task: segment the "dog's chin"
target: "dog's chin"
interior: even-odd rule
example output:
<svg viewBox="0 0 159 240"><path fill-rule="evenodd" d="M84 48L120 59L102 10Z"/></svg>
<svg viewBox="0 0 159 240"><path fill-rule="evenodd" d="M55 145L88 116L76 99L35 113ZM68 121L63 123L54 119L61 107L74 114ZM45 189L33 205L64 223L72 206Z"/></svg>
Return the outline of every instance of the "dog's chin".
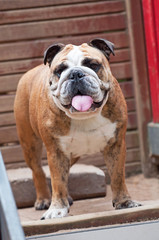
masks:
<svg viewBox="0 0 159 240"><path fill-rule="evenodd" d="M93 101L91 106L90 107L87 111L79 111L73 107L71 103L70 104L66 104L66 105L59 102L58 104L60 109L64 111L66 114L68 116L73 119L87 119L92 117L98 114L99 113L100 113L108 98L108 93L106 90L103 96L103 98L102 100L97 102Z"/></svg>
<svg viewBox="0 0 159 240"><path fill-rule="evenodd" d="M64 110L66 115L70 118L72 119L81 120L88 119L94 117L100 113L100 109L99 108L93 111L89 111L83 112L75 111L73 112L67 109Z"/></svg>

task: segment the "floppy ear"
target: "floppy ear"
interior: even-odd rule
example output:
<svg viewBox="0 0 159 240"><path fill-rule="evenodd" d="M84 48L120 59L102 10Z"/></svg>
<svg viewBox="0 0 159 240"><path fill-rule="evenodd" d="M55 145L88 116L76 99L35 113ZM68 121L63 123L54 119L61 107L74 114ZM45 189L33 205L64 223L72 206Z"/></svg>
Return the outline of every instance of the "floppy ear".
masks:
<svg viewBox="0 0 159 240"><path fill-rule="evenodd" d="M51 63L56 54L63 49L65 45L60 43L59 44L55 44L48 47L44 53L44 62L45 66L47 62L48 63L50 68L51 64Z"/></svg>
<svg viewBox="0 0 159 240"><path fill-rule="evenodd" d="M109 57L111 53L114 55L115 55L114 52L114 44L107 40L99 38L97 38L92 40L87 44L100 50L101 50L108 60L109 60Z"/></svg>

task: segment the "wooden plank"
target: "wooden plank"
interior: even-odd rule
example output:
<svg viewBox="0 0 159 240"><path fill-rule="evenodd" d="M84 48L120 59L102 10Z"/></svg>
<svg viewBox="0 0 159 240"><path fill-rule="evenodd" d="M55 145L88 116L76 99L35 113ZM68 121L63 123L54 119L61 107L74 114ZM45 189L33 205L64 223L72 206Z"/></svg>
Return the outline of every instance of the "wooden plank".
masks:
<svg viewBox="0 0 159 240"><path fill-rule="evenodd" d="M131 175L137 174L142 172L141 169L141 161L136 162L126 163L125 166L126 177L133 176ZM7 169L14 169L18 168L27 167L27 166L24 160L22 160L18 162L12 162L5 164ZM100 166L100 169L104 171L106 175L106 181L108 185L110 183L110 181L107 171L105 163L103 166ZM48 164L46 159L44 159L43 158L42 163L44 166Z"/></svg>
<svg viewBox="0 0 159 240"><path fill-rule="evenodd" d="M136 148L140 147L139 146L139 135L138 131L127 131L126 136L126 145L127 149Z"/></svg>
<svg viewBox="0 0 159 240"><path fill-rule="evenodd" d="M1 127L0 130L0 144L10 143L17 142L18 140L16 129L16 126L9 126L7 127ZM137 127L136 113L135 112L131 112L129 113L128 114L128 127L126 128L131 129L136 129Z"/></svg>
<svg viewBox="0 0 159 240"><path fill-rule="evenodd" d="M0 112L6 112L13 111L13 106L15 95L11 94L13 95L4 95L0 96Z"/></svg>
<svg viewBox="0 0 159 240"><path fill-rule="evenodd" d="M11 75L0 76L0 93L1 93L16 91L17 85L19 81L19 80L23 74L23 73L19 74L15 74ZM126 82L121 82L120 85L121 88L125 97L127 98L131 98L134 97L134 91L133 82L131 81L128 82L124 81ZM0 104L1 106L1 101L0 100ZM2 96L1 96L2 98L4 97ZM1 107L0 108L1 110Z"/></svg>
<svg viewBox="0 0 159 240"><path fill-rule="evenodd" d="M1 149L5 162L5 163L20 162L24 159L23 156L22 150L20 145L14 145L10 146L2 146ZM126 132L126 139L127 151L131 151L132 147L133 148L137 149L139 145L138 134L138 132L136 131ZM104 163L101 157L99 156L94 156L96 157L91 157L88 161L87 159L88 164L91 164L92 161L92 165L95 161L97 163L98 161L99 165L97 166L101 166ZM137 156L137 152L136 155L135 155L134 151L132 155L131 153L128 152L128 155L131 154L128 157L129 161L129 162L133 161L132 156ZM43 153L43 158L46 158L46 152L44 148ZM12 128L12 133L16 134L15 133L15 128ZM14 136L14 138L15 138L17 139L18 138ZM84 163L85 159L83 162ZM102 160L102 164L101 162ZM136 153L136 150L135 151Z"/></svg>
<svg viewBox="0 0 159 240"><path fill-rule="evenodd" d="M5 164L5 166L7 170L11 169L15 169L20 168L28 167L26 163L27 162L22 161L21 162L17 162L9 163Z"/></svg>
<svg viewBox="0 0 159 240"><path fill-rule="evenodd" d="M42 22L17 24L12 24L10 28L9 27L4 25L0 26L0 42L4 42L25 40L28 39L28 40L48 37L62 36L66 35L79 34L99 32L101 31L118 30L125 29L126 25L125 14L121 13L117 13L119 14L115 14L96 16L86 17L67 19L63 20L47 21Z"/></svg>
<svg viewBox="0 0 159 240"><path fill-rule="evenodd" d="M17 73L24 72L43 63L43 58L38 58L40 59L33 58L35 59L25 60L19 60L15 61L3 62L0 64L0 75ZM116 56L111 58L111 62L115 63L117 62L121 62L125 61L130 60L129 51L130 50L125 49L123 50L117 50L116 52ZM124 75L125 78L129 77L130 75L129 63L120 63L120 66L116 65L118 66L115 65L115 70L114 70L119 77ZM119 73L120 71L120 75ZM119 70L120 69L122 70Z"/></svg>
<svg viewBox="0 0 159 240"><path fill-rule="evenodd" d="M111 70L113 74L118 80L127 78L128 79L132 77L132 75L131 62L125 62L123 63L117 63L111 64Z"/></svg>
<svg viewBox="0 0 159 240"><path fill-rule="evenodd" d="M89 3L81 4L57 6L52 6L40 8L13 10L15 11L1 11L0 14L0 24L12 23L19 23L37 21L42 20L56 19L72 17L87 16L95 14L95 15L99 14L110 13L120 12L125 10L124 2L123 1L113 2L108 1L108 2L103 1L101 2Z"/></svg>
<svg viewBox="0 0 159 240"><path fill-rule="evenodd" d="M16 126L15 125L13 126L1 127L0 130L0 144L15 142L19 141L18 140L18 138L16 130ZM135 130L134 132L127 132L126 139L127 144L127 148L130 148L139 146L139 142L138 135ZM12 113L8 113L3 115L6 116L2 118L2 119L8 118L12 119L12 121L13 122L15 123L14 115ZM7 119L2 121L5 121L3 122L11 122L11 121L11 120L8 121Z"/></svg>
<svg viewBox="0 0 159 240"><path fill-rule="evenodd" d="M91 39L98 38L102 38L107 39L115 44L115 49L121 48L125 48L129 46L128 37L127 33L123 31L118 31L120 32L101 33L93 34L78 36L65 37L59 38L45 39L33 41L18 42L10 43L5 43L0 45L0 61L7 60L17 59L21 59L41 57L48 46L58 42L61 42L65 44L71 43L77 45L79 45L85 42L89 42Z"/></svg>
<svg viewBox="0 0 159 240"><path fill-rule="evenodd" d="M1 127L0 130L0 144L10 143L17 142L18 142L18 138L16 128L15 126L11 126L7 127Z"/></svg>
<svg viewBox="0 0 159 240"><path fill-rule="evenodd" d="M6 62L2 62L0 65L0 72L1 76L3 74L8 74L23 73L43 63L43 60L41 59L30 59L32 60L16 61Z"/></svg>
<svg viewBox="0 0 159 240"><path fill-rule="evenodd" d="M21 147L20 145L16 145L14 146L7 146L1 147L1 151L5 162L5 164L20 162L24 161L24 159ZM102 155L100 154L96 154L96 155L89 157L91 156L86 157L82 157L79 161L79 163L82 163L92 165L99 167L101 167L105 165L105 163ZM140 161L140 152L138 148L134 148L136 149L127 149L126 162L128 163ZM46 152L44 148L42 158L45 159L46 159Z"/></svg>
<svg viewBox="0 0 159 240"><path fill-rule="evenodd" d="M19 81L20 77L21 79L22 74L12 74L10 75L0 76L0 92L1 94L4 93L16 91L17 85Z"/></svg>
<svg viewBox="0 0 159 240"><path fill-rule="evenodd" d="M11 63L4 62L0 64L0 74L8 74L23 73L36 66L42 63L42 59L30 59L32 60L19 61L9 62ZM125 62L123 63L112 63L111 65L111 69L113 74L116 78L120 80L121 79L127 79L132 77L131 67L131 63L129 62Z"/></svg>
<svg viewBox="0 0 159 240"><path fill-rule="evenodd" d="M104 159L102 155L100 154L95 154L97 155L82 157L79 161L79 163L87 164L91 165L91 164L98 167L101 167L105 165ZM136 162L140 161L140 152L139 148L135 148L133 149L127 149L126 157L126 161L127 163Z"/></svg>
<svg viewBox="0 0 159 240"><path fill-rule="evenodd" d="M135 162L127 163L125 165L125 176L127 177L131 177L129 176L135 175L141 173L142 173L141 162L141 157L139 162Z"/></svg>
<svg viewBox="0 0 159 240"><path fill-rule="evenodd" d="M10 113L1 113L0 116L0 127L5 126L11 125L15 124L15 120L13 112L8 112Z"/></svg>
<svg viewBox="0 0 159 240"><path fill-rule="evenodd" d="M2 153L5 163L5 164L14 163L21 162L23 161L24 163L24 158L21 146L19 145L14 145L10 146L4 146L0 147L0 149ZM46 151L44 147L43 149L42 158L45 159L46 159Z"/></svg>
<svg viewBox="0 0 159 240"><path fill-rule="evenodd" d="M137 126L137 117L136 112L131 112L129 113L128 114L128 118L127 129L130 129L128 130L132 129L135 130L133 129L137 129L138 124Z"/></svg>
<svg viewBox="0 0 159 240"><path fill-rule="evenodd" d="M127 149L126 158L126 163L136 162L140 162L140 152L139 148L136 148L132 149Z"/></svg>
<svg viewBox="0 0 159 240"><path fill-rule="evenodd" d="M120 86L125 97L126 98L130 98L134 97L134 85L132 81L128 81L130 82L122 82L121 81Z"/></svg>
<svg viewBox="0 0 159 240"><path fill-rule="evenodd" d="M22 149L20 145L15 145L11 146L8 146L0 147L5 164L20 162L22 162L23 161L24 163L24 158L23 154Z"/></svg>
<svg viewBox="0 0 159 240"><path fill-rule="evenodd" d="M110 62L113 63L129 61L130 59L130 50L128 49L120 49L115 51L115 56L110 58ZM31 60L33 59L28 60L29 59L25 60L20 60L14 62L12 61L6 62L6 61L1 63L0 74L4 74L9 72L6 70L5 69L9 69L11 64L12 69L13 69L12 65L18 65L23 63L23 65L25 61L28 62L36 61L36 59ZM42 58L38 59L41 64L43 61L43 51L40 51L39 53L39 49L37 45L37 48L30 51L33 51L32 57L36 58L34 57L38 55ZM9 60L7 54L5 52L6 60ZM21 54L19 57L19 59L21 58ZM7 51L8 51L7 47L6 50ZM24 53L26 50L25 48ZM33 56L33 54L34 54L36 55ZM25 58L27 57L25 56L24 56ZM16 73L16 68L15 71ZM35 65L34 63L33 65ZM1 56L2 58L2 55ZM4 68L4 71L3 69Z"/></svg>
<svg viewBox="0 0 159 240"><path fill-rule="evenodd" d="M0 98L0 112L6 112L13 111L13 107L15 95L13 94L9 95L1 95ZM134 96L133 86L133 82L129 81L130 82L124 82L120 83L120 86L125 97L126 98L133 98ZM133 105L135 108L133 101L135 100L131 99L133 100L127 100L128 107L128 111L130 106L130 111L133 110ZM10 78L10 75L8 79L7 77L7 83L9 84L13 79ZM14 80L18 82L20 75L16 75L16 76ZM12 84L14 85L15 88L16 86L16 84ZM16 77L17 77L19 78L16 79ZM13 89L16 90L16 89L17 88ZM4 91L4 89L1 90Z"/></svg>
<svg viewBox="0 0 159 240"><path fill-rule="evenodd" d="M124 62L129 61L130 61L130 50L128 49L122 49L118 50L115 50L115 56L110 57L110 63Z"/></svg>
<svg viewBox="0 0 159 240"><path fill-rule="evenodd" d="M133 111L137 110L136 109L136 103L135 99L126 99L128 112Z"/></svg>
<svg viewBox="0 0 159 240"><path fill-rule="evenodd" d="M4 1L2 5L1 3L1 10L7 10L16 9L31 8L47 6L52 6L74 3L83 3L91 1L97 1L95 0L59 0L44 0L46 1L41 0L35 1L30 0L24 1L26 0L17 1L19 0L15 0L13 1Z"/></svg>
<svg viewBox="0 0 159 240"><path fill-rule="evenodd" d="M1 128L2 126L6 126L15 124L15 121L13 112L8 112L10 113L6 112L8 113L1 113L0 116L0 124ZM135 103L135 99L128 99L126 100L128 108L128 112L131 111L135 111L136 109Z"/></svg>

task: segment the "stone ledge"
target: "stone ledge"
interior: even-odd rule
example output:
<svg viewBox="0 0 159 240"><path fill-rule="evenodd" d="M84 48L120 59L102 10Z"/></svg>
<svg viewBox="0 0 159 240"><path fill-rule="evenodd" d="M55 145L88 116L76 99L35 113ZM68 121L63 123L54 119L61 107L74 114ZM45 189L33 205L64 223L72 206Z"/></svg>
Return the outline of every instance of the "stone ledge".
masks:
<svg viewBox="0 0 159 240"><path fill-rule="evenodd" d="M69 232L74 229L80 231L80 229L85 229L95 227L102 227L102 226L111 228L110 227L114 225L116 226L114 227L121 226L121 224L138 222L142 222L151 220L155 220L159 218L159 201L157 201L152 204L134 208L123 209L121 210L116 210L92 213L73 216L69 216L64 218L56 219L47 219L44 221L38 220L34 221L22 222L22 226L24 230L26 236L29 236L45 234L58 232L62 231L62 233L69 230Z"/></svg>
<svg viewBox="0 0 159 240"><path fill-rule="evenodd" d="M106 195L106 189L105 176L103 171L96 167L89 165L80 164L76 164L70 168L70 173L68 187L70 196L75 200L90 198L95 197L102 197ZM18 168L20 169L16 169L8 170L7 172L8 176L12 189L15 199L18 208L19 207L29 207L33 206L36 199L36 195L34 186L32 178L32 173L30 169L28 168ZM48 183L51 189L50 176L49 170L48 166L44 166L43 168L47 178Z"/></svg>

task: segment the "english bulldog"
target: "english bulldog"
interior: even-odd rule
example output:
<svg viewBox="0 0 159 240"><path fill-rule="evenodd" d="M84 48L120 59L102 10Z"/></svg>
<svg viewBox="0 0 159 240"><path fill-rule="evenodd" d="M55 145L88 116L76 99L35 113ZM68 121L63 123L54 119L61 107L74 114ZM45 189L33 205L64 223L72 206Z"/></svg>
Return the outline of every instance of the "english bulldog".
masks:
<svg viewBox="0 0 159 240"><path fill-rule="evenodd" d="M14 108L18 134L26 162L32 170L37 197L35 204L36 210L49 209L43 214L42 219L56 218L67 216L71 203L68 191L68 179L70 166L78 160L80 156L94 154L100 152L104 155L105 162L111 179L112 199L113 205L116 209L136 207L141 204L132 201L127 189L125 182L125 166L126 151L125 138L127 123L127 108L125 100L119 85L117 81L112 74L109 65L109 57L111 53L114 55L114 48L112 43L106 40L98 38L78 46L73 45L55 44L49 47L44 54L44 64L40 65L24 74L18 85ZM50 171L52 188L52 197L46 182L46 178L41 165L41 156L43 143L45 144Z"/></svg>

